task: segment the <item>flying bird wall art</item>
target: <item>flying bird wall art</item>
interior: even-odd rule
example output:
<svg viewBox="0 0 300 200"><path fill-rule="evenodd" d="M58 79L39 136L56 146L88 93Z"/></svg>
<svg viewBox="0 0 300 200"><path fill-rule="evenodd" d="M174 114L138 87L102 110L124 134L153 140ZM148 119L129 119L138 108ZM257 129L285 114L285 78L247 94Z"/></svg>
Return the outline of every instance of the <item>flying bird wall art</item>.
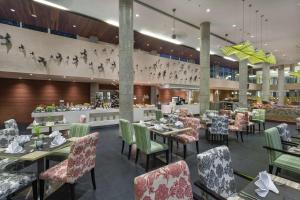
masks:
<svg viewBox="0 0 300 200"><path fill-rule="evenodd" d="M6 46L7 52L8 54L9 52L12 47L11 37L9 33L8 34L7 32L5 36L0 35L1 45Z"/></svg>
<svg viewBox="0 0 300 200"><path fill-rule="evenodd" d="M43 64L44 68L45 66L46 68L47 62L44 57L41 57L39 56L37 61L39 61L37 62Z"/></svg>

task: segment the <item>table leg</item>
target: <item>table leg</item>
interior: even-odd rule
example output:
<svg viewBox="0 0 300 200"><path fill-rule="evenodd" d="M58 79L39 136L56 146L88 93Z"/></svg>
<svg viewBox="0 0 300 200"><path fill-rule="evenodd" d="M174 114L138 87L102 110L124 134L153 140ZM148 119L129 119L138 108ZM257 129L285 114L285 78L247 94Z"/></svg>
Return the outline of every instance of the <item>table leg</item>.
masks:
<svg viewBox="0 0 300 200"><path fill-rule="evenodd" d="M38 186L37 184L38 188L38 196L39 198L41 194L40 193L40 184L39 177L40 173L42 173L45 169L45 165L44 163L45 159L43 158L39 158L41 159L37 160L37 180L38 184L37 182Z"/></svg>
<svg viewBox="0 0 300 200"><path fill-rule="evenodd" d="M169 159L171 163L172 161L172 150L171 152L172 148L172 144L173 146L172 142L172 138L170 135L167 140L168 140L169 155Z"/></svg>

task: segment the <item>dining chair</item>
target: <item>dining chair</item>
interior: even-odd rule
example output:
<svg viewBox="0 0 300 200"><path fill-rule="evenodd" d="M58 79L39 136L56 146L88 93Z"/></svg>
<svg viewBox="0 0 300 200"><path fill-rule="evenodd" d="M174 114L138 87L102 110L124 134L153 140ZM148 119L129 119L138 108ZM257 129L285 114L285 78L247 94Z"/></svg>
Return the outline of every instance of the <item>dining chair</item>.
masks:
<svg viewBox="0 0 300 200"><path fill-rule="evenodd" d="M155 118L158 122L162 117L163 119L163 114L161 110L155 110Z"/></svg>
<svg viewBox="0 0 300 200"><path fill-rule="evenodd" d="M296 129L299 130L300 130L300 117L297 117L296 120Z"/></svg>
<svg viewBox="0 0 300 200"><path fill-rule="evenodd" d="M69 138L73 137L78 138L88 135L90 132L90 125L85 123L73 123L70 125L70 129L68 132L68 136ZM48 169L50 160L55 161L61 161L67 158L70 152L70 146L62 148L53 151L50 155L46 157L46 169Z"/></svg>
<svg viewBox="0 0 300 200"><path fill-rule="evenodd" d="M215 199L224 200L230 197L234 197L237 191L236 184L235 175L239 176L251 182L254 178L248 176L234 170L232 166L232 162L230 152L227 146L220 146L206 151L197 155L198 164L197 164L199 179L195 183L196 186L200 188L203 192L203 196L206 197L209 195Z"/></svg>
<svg viewBox="0 0 300 200"><path fill-rule="evenodd" d="M4 123L6 130L7 128L11 128L15 129L16 136L17 135L19 135L19 129L17 123L15 119L10 119L4 122Z"/></svg>
<svg viewBox="0 0 300 200"><path fill-rule="evenodd" d="M137 163L140 151L146 154L146 171L148 171L149 167L149 160L151 155L155 155L157 153L165 152L166 156L166 163L170 162L169 161L169 153L168 146L164 144L159 143L151 140L150 137L150 132L148 128L144 125L140 124L133 124L136 140L136 144L137 148L136 155L135 163Z"/></svg>
<svg viewBox="0 0 300 200"><path fill-rule="evenodd" d="M122 119L121 118L119 122L120 126L121 133L122 139L122 148L121 153L123 153L124 149L125 142L129 147L128 154L128 160L130 159L131 153L132 145L135 144L136 138L135 140L135 135L131 124L128 120Z"/></svg>
<svg viewBox="0 0 300 200"><path fill-rule="evenodd" d="M195 142L196 146L197 153L199 153L199 129L201 128L200 119L198 118L188 117L184 117L186 118L179 118L179 120L183 122L184 127L188 127L192 129L173 136L172 139L182 144L183 144L184 150L184 159L186 159L187 144L190 144ZM172 154L172 149L171 152Z"/></svg>
<svg viewBox="0 0 300 200"><path fill-rule="evenodd" d="M12 172L1 171L0 174L0 199L11 199L12 196L17 193L20 192L25 189L29 186L31 185L32 187L33 195L33 199L36 200L38 199L37 190L37 181L36 174L32 173L28 173Z"/></svg>
<svg viewBox="0 0 300 200"><path fill-rule="evenodd" d="M71 194L71 199L75 200L75 184L78 180L78 179L84 175L88 172L90 172L94 191L96 188L95 176L96 154L96 148L98 141L99 137L99 133L95 132L85 136L81 137L74 141L74 142L71 146L70 153L67 159L41 173L40 176L40 200L43 200L44 196L44 181L51 181L63 183L67 184L70 188Z"/></svg>
<svg viewBox="0 0 300 200"><path fill-rule="evenodd" d="M235 117L235 121L234 125L229 125L229 132L234 132L236 133L237 141L238 139L238 134L240 134L241 140L243 143L243 132L247 129L248 119L247 115L244 113L238 112Z"/></svg>
<svg viewBox="0 0 300 200"><path fill-rule="evenodd" d="M185 161L179 161L168 165L147 173L139 176L134 179L134 199L137 200L155 199L164 200L187 200L200 199L200 197L192 192L192 188L189 169Z"/></svg>
<svg viewBox="0 0 300 200"><path fill-rule="evenodd" d="M273 173L273 168L276 167L276 170L275 174L277 175L281 170L282 169L296 173L300 174L300 154L293 153L285 150L283 148L283 144L286 144L286 143L281 140L278 130L275 126L264 131L265 135L266 146L264 146L265 150L266 148L268 152L269 162L269 173ZM292 145L291 143L287 143L290 145Z"/></svg>
<svg viewBox="0 0 300 200"><path fill-rule="evenodd" d="M188 117L190 115L188 109L186 108L180 108L179 111L179 116L182 117Z"/></svg>
<svg viewBox="0 0 300 200"><path fill-rule="evenodd" d="M227 116L216 116L212 118L212 124L210 128L209 127L209 132L211 141L217 140L220 139L223 143L225 140L228 147L228 133L229 135L228 129L229 125L229 121Z"/></svg>
<svg viewBox="0 0 300 200"><path fill-rule="evenodd" d="M263 124L263 128L265 131L265 109L253 109L252 112L252 119L251 121L258 124L259 130L259 132L261 128L260 127L261 124Z"/></svg>

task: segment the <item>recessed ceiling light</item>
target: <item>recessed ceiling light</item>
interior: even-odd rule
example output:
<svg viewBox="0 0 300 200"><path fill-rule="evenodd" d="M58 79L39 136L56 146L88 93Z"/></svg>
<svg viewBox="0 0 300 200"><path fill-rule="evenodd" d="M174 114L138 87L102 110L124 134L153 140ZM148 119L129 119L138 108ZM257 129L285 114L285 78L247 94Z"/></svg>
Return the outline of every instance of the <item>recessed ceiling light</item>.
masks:
<svg viewBox="0 0 300 200"><path fill-rule="evenodd" d="M63 10L69 10L69 9L65 7L52 2L50 2L46 0L33 0L36 2L49 6L57 8Z"/></svg>
<svg viewBox="0 0 300 200"><path fill-rule="evenodd" d="M35 14L31 14L32 17L36 18L38 16Z"/></svg>
<svg viewBox="0 0 300 200"><path fill-rule="evenodd" d="M32 76L34 74L31 73L28 75Z"/></svg>
<svg viewBox="0 0 300 200"><path fill-rule="evenodd" d="M90 79L93 80L93 78Z"/></svg>
<svg viewBox="0 0 300 200"><path fill-rule="evenodd" d="M22 77L18 77L18 79L22 79Z"/></svg>
<svg viewBox="0 0 300 200"><path fill-rule="evenodd" d="M300 62L296 63L299 65L300 65Z"/></svg>
<svg viewBox="0 0 300 200"><path fill-rule="evenodd" d="M255 38L255 36L253 35L249 36L252 38Z"/></svg>
<svg viewBox="0 0 300 200"><path fill-rule="evenodd" d="M207 8L206 11L208 13L211 11L210 8Z"/></svg>
<svg viewBox="0 0 300 200"><path fill-rule="evenodd" d="M175 50L171 49L171 53L172 52Z"/></svg>
<svg viewBox="0 0 300 200"><path fill-rule="evenodd" d="M76 25L72 25L73 29L74 28L78 27Z"/></svg>
<svg viewBox="0 0 300 200"><path fill-rule="evenodd" d="M200 37L196 38L200 40L201 38Z"/></svg>
<svg viewBox="0 0 300 200"><path fill-rule="evenodd" d="M285 57L287 55L284 54L281 56Z"/></svg>
<svg viewBox="0 0 300 200"><path fill-rule="evenodd" d="M162 49L162 47L159 48Z"/></svg>
<svg viewBox="0 0 300 200"><path fill-rule="evenodd" d="M149 46L149 43L147 43L147 46Z"/></svg>
<svg viewBox="0 0 300 200"><path fill-rule="evenodd" d="M50 77L48 80L51 81Z"/></svg>
<svg viewBox="0 0 300 200"><path fill-rule="evenodd" d="M232 27L236 27L235 23L234 25L233 23Z"/></svg>
<svg viewBox="0 0 300 200"><path fill-rule="evenodd" d="M138 17L141 15L137 14L134 16Z"/></svg>
<svg viewBox="0 0 300 200"><path fill-rule="evenodd" d="M278 49L275 49L274 52L278 52Z"/></svg>
<svg viewBox="0 0 300 200"><path fill-rule="evenodd" d="M67 76L63 76L64 80L66 77Z"/></svg>
<svg viewBox="0 0 300 200"><path fill-rule="evenodd" d="M10 11L12 12L16 12L14 11L16 10L11 8Z"/></svg>
<svg viewBox="0 0 300 200"><path fill-rule="evenodd" d="M268 46L268 43L264 43L264 46Z"/></svg>

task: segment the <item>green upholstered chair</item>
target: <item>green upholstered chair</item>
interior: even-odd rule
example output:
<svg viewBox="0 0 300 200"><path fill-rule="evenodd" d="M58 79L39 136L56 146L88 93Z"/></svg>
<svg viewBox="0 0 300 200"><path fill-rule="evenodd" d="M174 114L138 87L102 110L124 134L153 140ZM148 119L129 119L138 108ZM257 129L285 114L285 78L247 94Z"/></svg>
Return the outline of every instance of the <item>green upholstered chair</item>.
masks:
<svg viewBox="0 0 300 200"><path fill-rule="evenodd" d="M135 133L137 150L136 154L136 158L135 162L137 163L139 154L140 151L147 155L146 164L146 172L147 170L148 172L150 155L154 155L157 153L165 152L166 154L166 161L168 164L169 153L168 146L164 144L158 143L150 139L150 133L149 129L145 126L141 124L133 124L134 129Z"/></svg>
<svg viewBox="0 0 300 200"><path fill-rule="evenodd" d="M70 127L70 129L68 133L69 137L82 137L88 135L90 132L90 125L86 123L72 123ZM49 166L49 160L55 160L60 161L65 159L68 157L70 150L70 146L68 147L62 148L55 151L49 156L47 157L46 162L46 168L50 167Z"/></svg>
<svg viewBox="0 0 300 200"><path fill-rule="evenodd" d="M134 132L132 128L131 123L129 121L124 119L120 119L119 123L120 125L121 134L122 138L122 148L121 153L123 153L124 149L124 147L125 143L129 145L128 158L129 160L130 158L132 145L135 144L135 137Z"/></svg>
<svg viewBox="0 0 300 200"><path fill-rule="evenodd" d="M235 110L235 112L247 112L248 110L248 108L244 107L237 107Z"/></svg>
<svg viewBox="0 0 300 200"><path fill-rule="evenodd" d="M272 173L273 169L273 167L276 167L276 174L278 174L282 168L283 169L286 170L300 174L300 155L298 154L294 154L290 152L286 151L283 150L283 147L281 139L277 128L275 127L265 130L266 147L265 145L264 148L268 149L269 163L269 173Z"/></svg>
<svg viewBox="0 0 300 200"><path fill-rule="evenodd" d="M263 125L264 131L265 129L265 109L253 109L252 112L252 121L258 124L259 126L259 132L260 130L260 126L261 122Z"/></svg>
<svg viewBox="0 0 300 200"><path fill-rule="evenodd" d="M163 114L161 110L156 110L155 112L156 120L159 121L162 117L163 119Z"/></svg>

